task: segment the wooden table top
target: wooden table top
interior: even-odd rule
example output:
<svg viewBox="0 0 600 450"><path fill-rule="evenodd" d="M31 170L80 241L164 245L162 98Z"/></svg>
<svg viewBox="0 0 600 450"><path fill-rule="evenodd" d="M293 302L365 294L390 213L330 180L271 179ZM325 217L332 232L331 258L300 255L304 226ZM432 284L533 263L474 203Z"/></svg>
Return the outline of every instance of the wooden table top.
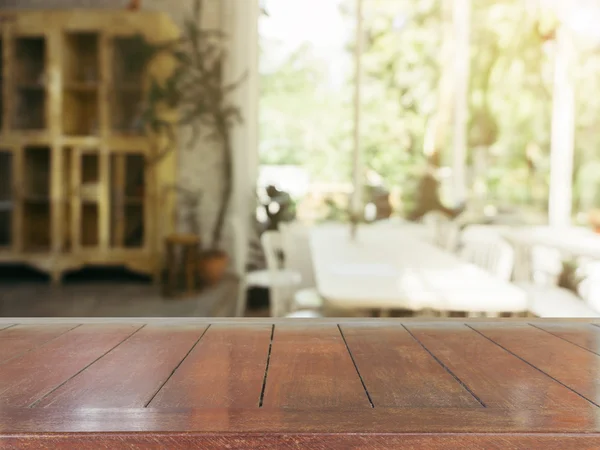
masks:
<svg viewBox="0 0 600 450"><path fill-rule="evenodd" d="M0 319L0 448L201 448L205 449L238 448L410 448L437 449L456 448L600 448L600 321L545 321L541 320L479 321L366 320L326 319L318 321L287 320L151 319L72 320Z"/></svg>

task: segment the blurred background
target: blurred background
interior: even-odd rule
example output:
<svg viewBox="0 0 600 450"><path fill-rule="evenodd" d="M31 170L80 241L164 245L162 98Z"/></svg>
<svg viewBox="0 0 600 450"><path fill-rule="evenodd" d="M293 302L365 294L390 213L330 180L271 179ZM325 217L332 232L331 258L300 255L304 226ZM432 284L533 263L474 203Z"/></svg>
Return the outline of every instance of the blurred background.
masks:
<svg viewBox="0 0 600 450"><path fill-rule="evenodd" d="M58 1L0 1L1 58L0 209L0 313L4 316L56 316L407 315L530 314L545 317L596 316L595 262L600 253L600 136L595 127L600 107L600 6L594 1L492 0L220 0ZM484 301L489 292L506 288L505 301ZM461 290L446 281L459 272L466 278Z"/></svg>

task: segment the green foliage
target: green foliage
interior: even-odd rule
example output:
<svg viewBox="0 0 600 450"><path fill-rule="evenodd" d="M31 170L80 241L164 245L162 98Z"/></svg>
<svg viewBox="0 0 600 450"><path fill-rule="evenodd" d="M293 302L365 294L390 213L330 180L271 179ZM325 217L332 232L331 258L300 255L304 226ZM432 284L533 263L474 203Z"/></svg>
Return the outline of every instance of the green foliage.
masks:
<svg viewBox="0 0 600 450"><path fill-rule="evenodd" d="M527 205L541 210L547 208L551 139L552 89L555 58L554 21L547 11L529 8L522 0L473 0L470 91L469 96L469 163L474 165L474 150L483 147L486 161L484 172L476 174L486 187L488 200L501 204ZM404 205L414 201L414 181L422 171L425 163L423 149L430 122L438 110L440 76L452 67L441 67L442 0L371 0L363 2L367 36L363 59L362 145L366 167L380 173L389 187L400 186ZM349 176L351 159L353 73L347 73L347 90L322 92L326 72L310 46L305 46L292 55L277 68L264 76L261 102L261 161L268 164L300 164L307 168L315 179L330 181ZM600 51L580 40L574 73L577 85L577 120L574 201L583 209L600 206L600 180L598 166L600 159L600 136L596 125L600 107ZM341 14L346 14L350 28L353 20L352 2L344 2ZM451 147L442 148L442 163L449 162ZM347 45L348 57L352 57L354 42Z"/></svg>
<svg viewBox="0 0 600 450"><path fill-rule="evenodd" d="M230 101L230 96L244 80L245 76L233 83L226 85L223 74L223 69L227 56L225 45L226 36L219 30L207 30L201 27L203 0L192 0L192 13L184 23L181 38L175 41L156 44L149 43L143 38L137 39L137 58L131 64L146 66L159 55L169 55L175 62L175 67L170 76L164 80L152 79L145 101L145 106L142 117L145 126L150 133L167 137L167 145L157 151L152 163L156 163L177 148L176 139L180 127L187 127L191 130L188 148L195 148L202 129L208 131L208 138L216 142L223 153L223 177L224 187L221 197L220 206L212 233L212 250L217 250L220 245L224 226L231 198L233 178L232 147L230 133L231 128L242 120L240 109ZM168 111L177 110L176 119L169 118Z"/></svg>

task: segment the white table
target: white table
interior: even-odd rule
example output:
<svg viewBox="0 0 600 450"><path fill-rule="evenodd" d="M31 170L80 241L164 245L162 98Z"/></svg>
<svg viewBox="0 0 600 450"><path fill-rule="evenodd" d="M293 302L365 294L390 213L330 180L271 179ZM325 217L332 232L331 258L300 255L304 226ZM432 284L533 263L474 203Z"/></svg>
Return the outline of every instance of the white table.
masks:
<svg viewBox="0 0 600 450"><path fill-rule="evenodd" d="M515 286L494 277L483 270L461 260L457 257L421 240L409 231L399 228L362 226L359 230L356 241L351 241L349 227L330 225L314 228L311 233L311 245L317 286L320 294L331 307L343 309L402 309L419 310L429 308L445 311L466 311L496 313L505 312L522 312L528 309L526 293Z"/></svg>
<svg viewBox="0 0 600 450"><path fill-rule="evenodd" d="M511 229L504 232L505 237L511 241L526 246L540 246L553 248L568 256L577 257L583 257L593 259L600 259L600 236L589 229L581 227L543 227L538 226L534 227L520 227Z"/></svg>

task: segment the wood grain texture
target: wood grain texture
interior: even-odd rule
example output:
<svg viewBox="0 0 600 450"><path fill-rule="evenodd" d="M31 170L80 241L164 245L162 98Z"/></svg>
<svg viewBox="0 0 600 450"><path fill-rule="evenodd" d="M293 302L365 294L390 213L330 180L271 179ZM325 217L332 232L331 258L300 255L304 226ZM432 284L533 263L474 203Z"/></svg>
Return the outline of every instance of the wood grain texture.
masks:
<svg viewBox="0 0 600 450"><path fill-rule="evenodd" d="M541 323L532 325L546 331L554 335L597 354L600 354L600 328L589 324L567 324L545 323Z"/></svg>
<svg viewBox="0 0 600 450"><path fill-rule="evenodd" d="M518 450L527 450L538 448L549 450L597 450L600 446L600 435L475 435L471 434L451 435L384 435L372 434L310 435L289 433L264 436L256 435L201 435L179 434L147 435L132 434L128 435L63 435L24 437L19 436L0 438L0 445L7 449L53 449L60 448L128 450L135 449L190 449L219 450L223 449L238 450L254 449L258 450L310 448L316 450L330 450L334 449L353 450L388 449L445 450L453 448L501 450L507 449Z"/></svg>
<svg viewBox="0 0 600 450"><path fill-rule="evenodd" d="M78 325L63 325L57 324L55 325L42 326L30 325L20 325L3 330L0 334L0 364L10 359L32 350L43 345L76 327Z"/></svg>
<svg viewBox="0 0 600 450"><path fill-rule="evenodd" d="M0 448L76 448L80 449L161 448L247 449L254 448L377 449L398 448L425 449L467 448L504 449L593 449L600 448L599 408L589 400L597 388L598 355L592 352L597 330L585 322L535 322L536 328L523 321L487 322L437 322L385 320L310 323L304 321L178 320L156 321L143 319L138 325L127 320L83 325L36 345L40 337L64 325L48 320L48 326L29 321L31 336L22 335L12 348L34 346L0 363ZM0 349L3 335L13 328L0 331ZM15 325L13 333L27 327Z"/></svg>
<svg viewBox="0 0 600 450"><path fill-rule="evenodd" d="M348 325L340 327L355 362L376 407L481 407L480 403L459 383L401 326L381 328Z"/></svg>
<svg viewBox="0 0 600 450"><path fill-rule="evenodd" d="M568 389L528 365L469 328L461 324L449 324L442 326L415 326L407 325L408 330L466 385L476 395L480 398L488 408L543 408L586 407L588 402Z"/></svg>
<svg viewBox="0 0 600 450"><path fill-rule="evenodd" d="M0 408L0 434L12 434L41 432L50 433L115 433L119 432L168 433L186 432L207 433L400 433L580 433L600 433L600 425L597 420L598 410L594 407L583 409L542 410L536 409L507 410L486 408L346 408L299 410L268 408L236 409L227 408L171 409L158 408L112 409L86 409L70 410L62 408Z"/></svg>
<svg viewBox="0 0 600 450"><path fill-rule="evenodd" d="M269 368L267 375L263 406L268 407L299 408L316 408L371 407L368 397L339 330L336 326L284 326L275 326Z"/></svg>
<svg viewBox="0 0 600 450"><path fill-rule="evenodd" d="M219 325L210 327L199 343L152 401L149 407L220 407L257 408L259 403L271 337L272 327L263 325L234 327Z"/></svg>
<svg viewBox="0 0 600 450"><path fill-rule="evenodd" d="M27 406L40 399L46 395L112 349L139 329L141 325L114 325L110 326L94 325L83 325L55 339L47 345L27 353L4 364L0 365L0 406Z"/></svg>
<svg viewBox="0 0 600 450"><path fill-rule="evenodd" d="M473 329L477 330L485 336L554 379L575 391L596 405L600 404L600 356L537 328L525 324L512 326L508 329L493 325L479 324L472 324Z"/></svg>
<svg viewBox="0 0 600 450"><path fill-rule="evenodd" d="M96 408L143 407L148 403L185 357L199 339L206 327L148 325L112 351L39 402L34 407Z"/></svg>

